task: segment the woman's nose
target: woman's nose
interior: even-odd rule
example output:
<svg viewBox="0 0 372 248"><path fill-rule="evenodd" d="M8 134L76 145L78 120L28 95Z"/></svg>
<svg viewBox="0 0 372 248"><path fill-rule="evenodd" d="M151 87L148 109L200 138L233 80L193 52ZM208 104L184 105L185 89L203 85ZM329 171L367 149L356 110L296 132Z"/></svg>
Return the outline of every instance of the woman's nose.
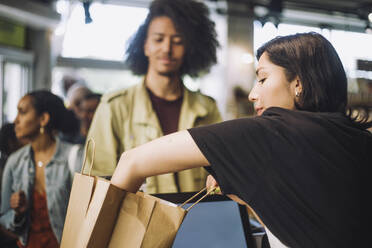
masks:
<svg viewBox="0 0 372 248"><path fill-rule="evenodd" d="M256 87L256 85L255 85L250 92L248 97L249 101L253 102L257 101L258 97L258 93Z"/></svg>

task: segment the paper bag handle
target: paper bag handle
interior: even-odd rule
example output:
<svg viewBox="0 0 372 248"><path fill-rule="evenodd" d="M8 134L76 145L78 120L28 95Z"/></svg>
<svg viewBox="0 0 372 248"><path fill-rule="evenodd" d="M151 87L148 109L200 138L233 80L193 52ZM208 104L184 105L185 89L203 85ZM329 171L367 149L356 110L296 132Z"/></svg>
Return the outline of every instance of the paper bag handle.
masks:
<svg viewBox="0 0 372 248"><path fill-rule="evenodd" d="M185 210L188 211L202 200L209 195L214 193L217 190L219 190L219 187L215 188L217 187L210 188L208 191L206 186L205 188L204 188L193 196L180 205L180 207L182 207L190 201L202 193L202 192L207 191L206 194L199 199L189 207Z"/></svg>
<svg viewBox="0 0 372 248"><path fill-rule="evenodd" d="M89 144L92 143L93 148L92 146L93 151L92 153L92 157L91 161L88 175L91 176L91 172L93 165L93 163L95 155L95 143L93 138L89 138L86 144L85 148L84 159L81 171L81 174L84 174L84 170L86 162L88 149Z"/></svg>

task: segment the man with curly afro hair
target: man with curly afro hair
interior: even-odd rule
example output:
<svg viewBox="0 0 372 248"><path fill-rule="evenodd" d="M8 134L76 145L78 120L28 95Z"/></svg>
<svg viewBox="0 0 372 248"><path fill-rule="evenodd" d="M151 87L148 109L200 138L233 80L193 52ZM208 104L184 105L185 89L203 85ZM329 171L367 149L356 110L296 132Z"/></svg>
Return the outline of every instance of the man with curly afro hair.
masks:
<svg viewBox="0 0 372 248"><path fill-rule="evenodd" d="M183 84L183 76L187 75L194 77L209 70L217 61L216 56L216 50L219 44L216 38L215 24L209 18L209 10L203 3L192 0L154 0L150 6L148 16L131 40L126 52L126 64L133 74L143 76L143 80L141 84L103 96L100 104L93 119L88 138L93 138L96 144L96 149L94 163L91 173L95 175L110 177L113 173L121 154L125 151L150 141L161 136L193 127L216 123L222 120L214 99L197 92L193 92L185 88ZM204 186L207 174L203 169L199 168L175 173L148 178L142 188L149 193L187 192L200 190ZM91 152L87 152L87 158L91 160Z"/></svg>

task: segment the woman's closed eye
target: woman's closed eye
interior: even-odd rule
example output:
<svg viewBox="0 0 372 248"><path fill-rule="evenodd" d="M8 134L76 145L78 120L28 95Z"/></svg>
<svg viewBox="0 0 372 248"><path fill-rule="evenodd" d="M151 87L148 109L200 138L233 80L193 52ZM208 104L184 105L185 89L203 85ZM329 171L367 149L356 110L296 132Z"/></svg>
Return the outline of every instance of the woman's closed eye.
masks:
<svg viewBox="0 0 372 248"><path fill-rule="evenodd" d="M159 43L163 41L163 38L156 38L153 40L157 43Z"/></svg>
<svg viewBox="0 0 372 248"><path fill-rule="evenodd" d="M18 113L21 114L26 114L24 113L28 112L23 109L18 108Z"/></svg>
<svg viewBox="0 0 372 248"><path fill-rule="evenodd" d="M263 84L265 82L266 78L265 78L258 80L258 83Z"/></svg>

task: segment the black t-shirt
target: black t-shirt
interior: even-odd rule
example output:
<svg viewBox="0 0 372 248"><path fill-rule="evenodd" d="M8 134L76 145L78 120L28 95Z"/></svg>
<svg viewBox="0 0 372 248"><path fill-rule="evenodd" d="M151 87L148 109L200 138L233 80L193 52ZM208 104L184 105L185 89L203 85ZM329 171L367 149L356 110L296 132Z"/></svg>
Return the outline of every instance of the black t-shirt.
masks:
<svg viewBox="0 0 372 248"><path fill-rule="evenodd" d="M369 213L372 209L367 206L367 201L371 194L370 174L372 145L372 135L367 131L358 129L345 117L340 113L314 113L302 111L293 111L274 107L267 109L261 117L244 118L207 126L189 129L191 136L212 166L207 168L215 177L225 194L235 194L251 206L274 235L290 247L338 247L359 247L366 242L366 230L371 229L365 224L370 224Z"/></svg>

